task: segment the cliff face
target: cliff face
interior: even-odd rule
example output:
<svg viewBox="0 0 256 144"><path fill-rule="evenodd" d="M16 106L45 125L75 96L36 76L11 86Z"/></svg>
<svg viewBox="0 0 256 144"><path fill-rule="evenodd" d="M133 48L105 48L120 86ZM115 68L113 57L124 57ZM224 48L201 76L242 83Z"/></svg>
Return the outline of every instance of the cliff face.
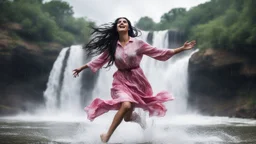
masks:
<svg viewBox="0 0 256 144"><path fill-rule="evenodd" d="M192 56L189 62L189 90L190 92L189 103L191 107L197 109L201 112L205 114L211 115L228 116L232 116L248 118L256 118L256 59L248 58L244 56L239 54L235 54L227 51L221 50L207 49L207 50L198 52L193 55Z"/></svg>
<svg viewBox="0 0 256 144"><path fill-rule="evenodd" d="M17 24L11 24L11 25L0 27L0 68L1 66L0 75L0 114L11 114L16 113L20 110L24 110L29 109L29 106L36 106L38 104L43 102L43 92L46 87L47 80L53 64L57 57L60 51L62 46L55 44L48 44L48 46L44 45L44 47L50 47L48 48L43 48L38 44L15 38L13 35L15 31L20 29L20 26Z"/></svg>
<svg viewBox="0 0 256 144"><path fill-rule="evenodd" d="M39 52L31 51L26 48L21 46L17 46L7 53L1 53L0 58L0 64L1 68L0 75L0 86L1 100L0 105L4 105L11 108L15 113L17 109L21 109L26 110L28 104L35 105L43 102L43 92L45 89L49 74L53 64L58 55L58 50L50 53L44 54L44 52ZM8 110L4 112L10 113Z"/></svg>

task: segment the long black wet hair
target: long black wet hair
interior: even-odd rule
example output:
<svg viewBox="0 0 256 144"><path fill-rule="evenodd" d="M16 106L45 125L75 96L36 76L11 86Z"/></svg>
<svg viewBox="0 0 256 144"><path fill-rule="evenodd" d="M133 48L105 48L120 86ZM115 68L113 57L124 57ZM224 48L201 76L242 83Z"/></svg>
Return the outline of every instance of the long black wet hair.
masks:
<svg viewBox="0 0 256 144"><path fill-rule="evenodd" d="M119 35L117 29L118 20L122 18L127 20L129 26L128 35L131 37L135 37L139 36L139 30L132 26L130 21L125 17L120 17L116 19L114 23L112 23L104 24L98 27L99 28L92 27L93 31L91 34L91 40L86 44L82 47L86 50L87 54L87 56L91 56L98 55L102 53L107 50L108 52L108 56L109 60L107 65L106 68L112 66L115 60L115 54L118 38L119 40Z"/></svg>

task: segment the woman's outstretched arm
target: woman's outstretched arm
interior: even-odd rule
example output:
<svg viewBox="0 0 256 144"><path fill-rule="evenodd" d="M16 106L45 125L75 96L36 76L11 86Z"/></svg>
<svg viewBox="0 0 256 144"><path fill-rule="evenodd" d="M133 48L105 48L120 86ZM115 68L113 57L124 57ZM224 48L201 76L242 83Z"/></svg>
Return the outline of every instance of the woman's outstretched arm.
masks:
<svg viewBox="0 0 256 144"><path fill-rule="evenodd" d="M184 43L184 45L178 48L172 49L162 48L158 48L154 47L147 43L143 41L139 40L139 45L138 54L144 54L153 58L161 61L165 61L172 57L172 56L185 50L187 50L192 49L195 44L196 44L195 41L187 42Z"/></svg>
<svg viewBox="0 0 256 144"><path fill-rule="evenodd" d="M108 54L107 50L105 51L95 59L90 61L90 62L78 68L73 70L73 73L74 77L79 76L79 73L83 70L87 68L89 68L95 73L97 71L106 64L109 60Z"/></svg>
<svg viewBox="0 0 256 144"><path fill-rule="evenodd" d="M182 47L176 48L172 50L174 50L174 54L180 53L181 52L185 50L189 50L193 48L196 43L196 41L194 40L190 42L186 41Z"/></svg>

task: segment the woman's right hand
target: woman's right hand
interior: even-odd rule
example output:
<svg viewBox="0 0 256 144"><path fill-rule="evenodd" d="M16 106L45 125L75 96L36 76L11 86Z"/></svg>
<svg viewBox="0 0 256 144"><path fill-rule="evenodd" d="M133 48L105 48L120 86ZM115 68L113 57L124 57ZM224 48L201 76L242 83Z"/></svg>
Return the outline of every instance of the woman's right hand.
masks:
<svg viewBox="0 0 256 144"><path fill-rule="evenodd" d="M73 75L75 78L80 75L78 74L83 70L80 68L76 68L78 69L74 69L73 71Z"/></svg>

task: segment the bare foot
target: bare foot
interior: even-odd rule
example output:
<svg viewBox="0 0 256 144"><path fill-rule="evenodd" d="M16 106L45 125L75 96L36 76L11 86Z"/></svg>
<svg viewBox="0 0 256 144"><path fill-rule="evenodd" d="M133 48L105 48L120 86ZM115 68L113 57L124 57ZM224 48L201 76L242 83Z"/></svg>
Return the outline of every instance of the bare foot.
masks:
<svg viewBox="0 0 256 144"><path fill-rule="evenodd" d="M108 142L109 138L107 135L108 134L101 134L100 137L102 142L104 143Z"/></svg>

